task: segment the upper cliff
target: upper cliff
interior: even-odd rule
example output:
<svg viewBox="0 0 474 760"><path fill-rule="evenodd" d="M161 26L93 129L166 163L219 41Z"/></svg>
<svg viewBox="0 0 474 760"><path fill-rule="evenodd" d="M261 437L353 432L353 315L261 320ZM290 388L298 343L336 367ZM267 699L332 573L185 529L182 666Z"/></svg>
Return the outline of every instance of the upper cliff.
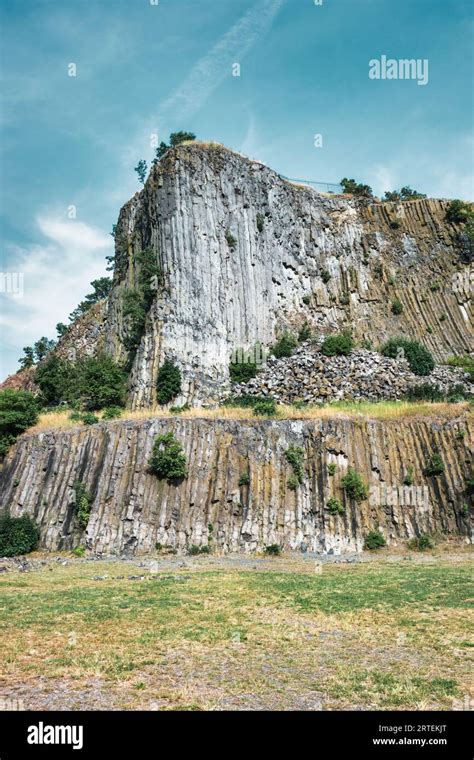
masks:
<svg viewBox="0 0 474 760"><path fill-rule="evenodd" d="M76 355L105 352L130 366L129 405L133 408L152 405L158 370L166 356L178 363L183 377L181 400L197 402L217 398L228 383L228 363L233 348L250 346L259 341L268 346L283 329L298 329L305 321L320 334L350 326L355 337L379 343L391 336L403 334L419 339L438 359L470 351L469 304L469 265L459 240L459 228L445 221L447 201L427 199L392 204L344 195L327 197L306 186L293 184L265 166L216 144L192 143L170 150L152 170L144 187L121 210L115 232L116 243L114 285L108 299L72 326L56 350L64 356L74 348ZM139 254L149 250L156 270L144 320L137 334L133 297L148 271ZM400 299L404 311L396 316L390 309L394 299Z"/></svg>

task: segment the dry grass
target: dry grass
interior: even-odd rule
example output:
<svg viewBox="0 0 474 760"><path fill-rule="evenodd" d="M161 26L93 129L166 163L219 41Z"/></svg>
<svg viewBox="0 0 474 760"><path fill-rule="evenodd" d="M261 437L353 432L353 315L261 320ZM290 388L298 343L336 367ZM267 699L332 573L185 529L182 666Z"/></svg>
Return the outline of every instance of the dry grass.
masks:
<svg viewBox="0 0 474 760"><path fill-rule="evenodd" d="M369 419L392 420L419 417L442 418L455 418L469 412L471 406L466 402L454 404L421 402L389 401L385 402L338 402L323 406L310 406L300 409L292 406L278 405L276 420L308 419L312 420L341 418L354 419ZM199 418L222 420L242 420L255 421L263 418L254 416L252 409L237 407L224 407L210 408L194 407L177 415L157 406L141 410L124 410L120 420L138 420L156 417L167 418L178 416L188 419ZM73 421L69 418L70 410L41 413L36 425L29 429L28 433L39 433L50 429L65 430L83 425L81 422Z"/></svg>
<svg viewBox="0 0 474 760"><path fill-rule="evenodd" d="M56 693L67 705L89 710L97 704L89 691L91 683L99 684L102 698L115 707L129 709L427 709L453 709L453 701L469 694L470 615L468 609L469 569L466 558L450 562L437 558L427 564L377 561L359 565L323 565L321 573L315 573L311 561L300 562L299 572L283 558L267 562L259 571L236 569L235 565L211 565L212 559L194 562L183 570L170 562L168 569L153 575L141 568L142 579L127 577L138 570L125 563L76 561L66 566L56 563L28 573L8 572L0 582L2 657L3 662L0 698L22 695L26 709L57 706Z"/></svg>

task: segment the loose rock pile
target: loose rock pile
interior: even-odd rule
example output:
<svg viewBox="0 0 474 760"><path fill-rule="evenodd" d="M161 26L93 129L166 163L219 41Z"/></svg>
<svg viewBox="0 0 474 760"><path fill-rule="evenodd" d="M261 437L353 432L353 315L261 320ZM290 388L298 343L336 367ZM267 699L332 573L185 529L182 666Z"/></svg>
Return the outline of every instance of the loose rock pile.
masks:
<svg viewBox="0 0 474 760"><path fill-rule="evenodd" d="M363 349L354 349L349 356L326 357L321 352L319 343L308 342L300 344L291 357L277 359L272 356L268 358L265 366L256 377L244 384L234 384L232 391L235 396L251 395L271 397L281 403L293 403L300 400L309 403L324 402L343 399L373 401L403 398L411 387L424 383L435 385L443 393L448 392L456 385L462 385L466 394L474 394L474 385L469 382L469 377L462 369L438 365L428 377L420 377L413 374L406 360L391 359L376 352Z"/></svg>

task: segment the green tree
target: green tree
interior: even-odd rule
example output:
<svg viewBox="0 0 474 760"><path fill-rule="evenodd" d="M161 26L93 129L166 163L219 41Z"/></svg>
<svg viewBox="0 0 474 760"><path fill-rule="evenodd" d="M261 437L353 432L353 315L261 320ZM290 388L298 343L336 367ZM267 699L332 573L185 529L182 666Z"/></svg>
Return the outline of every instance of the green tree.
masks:
<svg viewBox="0 0 474 760"><path fill-rule="evenodd" d="M60 322L56 324L56 329L58 337L59 338L63 337L66 333L68 329L68 326L61 322Z"/></svg>
<svg viewBox="0 0 474 760"><path fill-rule="evenodd" d="M11 389L0 390L0 455L4 455L19 435L31 426L35 424L38 418L39 407L36 399L30 392Z"/></svg>
<svg viewBox="0 0 474 760"><path fill-rule="evenodd" d="M134 170L136 172L141 183L144 184L145 182L147 171L147 163L145 160L141 159L138 163Z"/></svg>
<svg viewBox="0 0 474 760"><path fill-rule="evenodd" d="M18 360L20 365L21 365L21 369L25 369L29 368L34 365L34 350L32 346L27 346L23 348L24 356Z"/></svg>
<svg viewBox="0 0 474 760"><path fill-rule="evenodd" d="M366 197L373 197L372 188L366 184L358 183L353 179L343 178L340 182L344 193L349 194Z"/></svg>
<svg viewBox="0 0 474 760"><path fill-rule="evenodd" d="M179 367L173 364L170 360L166 359L159 370L157 380L157 400L160 405L167 404L181 392L181 373Z"/></svg>
<svg viewBox="0 0 474 760"><path fill-rule="evenodd" d="M186 457L180 443L175 438L171 432L156 437L149 462L149 466L152 472L159 478L167 478L171 480L179 479L187 477L187 472Z"/></svg>
<svg viewBox="0 0 474 760"><path fill-rule="evenodd" d="M28 553L35 549L39 540L39 530L31 519L29 515L25 514L17 518L12 517L5 512L0 515L0 556L7 557L16 556Z"/></svg>
<svg viewBox="0 0 474 760"><path fill-rule="evenodd" d="M74 311L69 315L69 319L72 321L85 314L92 306L108 296L112 287L113 283L112 279L106 276L96 279L89 284L93 287L93 291L85 296L85 300L81 301Z"/></svg>
<svg viewBox="0 0 474 760"><path fill-rule="evenodd" d="M94 411L110 406L122 406L124 402L126 382L124 371L108 356L104 354L96 357L89 357L76 363L76 376L73 386L74 395L84 406L88 411Z"/></svg>
<svg viewBox="0 0 474 760"><path fill-rule="evenodd" d="M155 150L155 157L152 163L155 164L162 158L169 149L175 147L184 142L194 141L197 137L193 132L179 131L170 134L169 145L162 141L159 146Z"/></svg>
<svg viewBox="0 0 474 760"><path fill-rule="evenodd" d="M170 134L170 146L175 147L184 142L194 141L196 139L196 135L193 132L179 131Z"/></svg>
<svg viewBox="0 0 474 760"><path fill-rule="evenodd" d="M426 194L419 193L418 191L412 189L408 186L404 186L398 191L385 191L384 201L400 201L420 199L427 198Z"/></svg>
<svg viewBox="0 0 474 760"><path fill-rule="evenodd" d="M34 343L34 349L35 357L37 362L41 362L54 347L57 343L53 340L51 340L44 336Z"/></svg>

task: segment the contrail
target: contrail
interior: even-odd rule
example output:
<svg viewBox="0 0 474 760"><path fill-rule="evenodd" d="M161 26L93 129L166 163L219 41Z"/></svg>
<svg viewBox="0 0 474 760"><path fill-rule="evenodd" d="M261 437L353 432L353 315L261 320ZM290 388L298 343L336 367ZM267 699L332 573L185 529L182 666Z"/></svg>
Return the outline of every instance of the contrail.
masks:
<svg viewBox="0 0 474 760"><path fill-rule="evenodd" d="M260 38L270 27L285 0L262 0L239 19L229 31L221 37L212 49L193 66L192 70L174 92L164 101L159 113L160 122L166 122L170 119L177 123L181 123L198 111L203 104L230 72L232 63L241 61Z"/></svg>

